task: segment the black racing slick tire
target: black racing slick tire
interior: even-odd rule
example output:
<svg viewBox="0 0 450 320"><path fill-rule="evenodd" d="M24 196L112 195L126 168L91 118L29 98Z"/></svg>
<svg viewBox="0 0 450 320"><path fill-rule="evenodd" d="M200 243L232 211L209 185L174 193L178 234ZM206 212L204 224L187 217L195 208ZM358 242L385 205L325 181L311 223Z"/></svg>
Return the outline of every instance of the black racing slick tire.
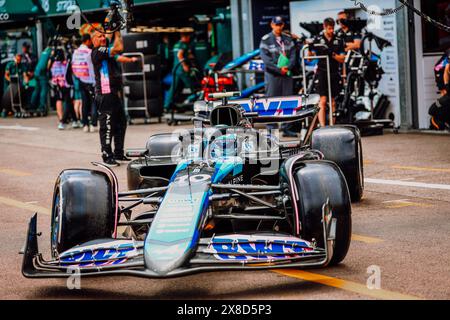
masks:
<svg viewBox="0 0 450 320"><path fill-rule="evenodd" d="M53 257L57 257L61 253L77 245L93 240L100 239L111 238L114 230L115 216L115 204L112 184L110 179L106 173L100 171L88 170L80 170L66 170L61 173L56 181L53 198L51 230L51 248Z"/></svg>
<svg viewBox="0 0 450 320"><path fill-rule="evenodd" d="M322 210L323 206L329 198L332 211L332 217L337 219L336 234L335 244L332 257L329 264L334 265L338 264L344 259L348 251L350 245L352 228L351 209L351 203L346 181L341 171L334 162L326 161L307 161L300 164L298 170L294 173L294 177L299 197L298 205L299 217L301 224L301 237L308 241L316 240L318 247L324 248L324 239L322 217Z"/></svg>
<svg viewBox="0 0 450 320"><path fill-rule="evenodd" d="M357 127L349 125L343 125L341 126L325 127L315 130L312 135L311 142L311 147L323 153L326 159L335 162L342 171L346 179L348 186L352 202L358 202L362 200L364 189L364 181L363 158L361 135Z"/></svg>
<svg viewBox="0 0 450 320"><path fill-rule="evenodd" d="M123 64L122 68L124 74L129 73L136 73L145 72L145 77L146 81L151 80L160 80L161 76L161 60L160 56L156 55L145 55L144 58L144 65L142 68L142 62L140 57L138 57L139 61L134 63ZM125 77L126 81L133 80L139 81L143 81L143 75L129 75Z"/></svg>
<svg viewBox="0 0 450 320"><path fill-rule="evenodd" d="M159 37L157 33L129 33L123 36L123 40L124 52L131 53L139 52L145 55L154 55L158 53L158 49Z"/></svg>
<svg viewBox="0 0 450 320"><path fill-rule="evenodd" d="M144 99L144 83L141 81L133 81L132 80L124 82L124 91L126 96L130 99L135 100L139 100ZM147 95L147 99L162 97L162 90L161 83L158 81L150 80L145 82Z"/></svg>

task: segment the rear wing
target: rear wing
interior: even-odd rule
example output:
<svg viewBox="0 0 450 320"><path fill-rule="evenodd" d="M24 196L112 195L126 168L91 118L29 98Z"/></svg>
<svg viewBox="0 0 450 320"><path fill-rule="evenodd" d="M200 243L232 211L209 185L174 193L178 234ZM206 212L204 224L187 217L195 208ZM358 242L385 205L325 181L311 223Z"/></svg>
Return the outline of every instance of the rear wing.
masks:
<svg viewBox="0 0 450 320"><path fill-rule="evenodd" d="M254 122L286 122L299 120L299 117L303 118L305 117L314 115L318 106L320 99L320 95L297 95L293 96L277 97L251 99L253 98L231 100L227 103L231 105L236 104L241 106L244 110L246 116L253 118ZM208 102L202 101L197 101L194 105L194 111L198 116L209 117L210 112L215 108L223 105L223 101L212 101Z"/></svg>

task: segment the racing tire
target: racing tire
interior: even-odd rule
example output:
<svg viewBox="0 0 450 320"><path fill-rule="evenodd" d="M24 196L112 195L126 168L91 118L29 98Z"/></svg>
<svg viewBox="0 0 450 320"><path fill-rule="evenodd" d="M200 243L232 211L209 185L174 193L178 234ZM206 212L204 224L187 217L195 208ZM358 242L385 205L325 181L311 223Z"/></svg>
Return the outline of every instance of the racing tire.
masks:
<svg viewBox="0 0 450 320"><path fill-rule="evenodd" d="M299 168L294 174L294 178L299 196L298 207L301 225L301 237L308 241L316 240L318 247L324 248L324 241L322 217L322 210L323 206L329 198L332 211L332 217L337 219L335 244L332 257L330 261L329 265L335 265L341 262L345 257L348 251L350 245L352 228L351 209L351 202L346 181L341 171L335 163L328 161L321 161L306 161L302 163Z"/></svg>
<svg viewBox="0 0 450 320"><path fill-rule="evenodd" d="M157 55L144 55L144 68L146 80L160 80L161 76L161 58ZM123 73L129 73L142 72L141 60L139 56L139 61L138 62L123 64ZM143 77L140 75L132 75L128 76L125 76L125 80L127 81L131 80L142 81Z"/></svg>
<svg viewBox="0 0 450 320"><path fill-rule="evenodd" d="M154 55L158 53L158 47L159 39L158 34L154 33L129 33L123 36L123 40L124 52L130 53L137 52L143 53L145 55Z"/></svg>
<svg viewBox="0 0 450 320"><path fill-rule="evenodd" d="M106 173L100 171L88 170L80 170L65 170L59 176L55 184L53 199L51 229L51 246L52 256L56 257L61 253L77 245L93 240L100 239L111 238L114 231L115 217L115 208L113 192L113 187L110 179Z"/></svg>
<svg viewBox="0 0 450 320"><path fill-rule="evenodd" d="M340 125L342 126L325 127L317 129L312 133L311 144L312 148L323 153L326 159L335 162L342 171L347 182L352 202L358 202L362 200L364 190L363 154L362 150L361 133L357 127L349 125Z"/></svg>
<svg viewBox="0 0 450 320"><path fill-rule="evenodd" d="M161 184L163 180L169 181L172 173L176 166L176 162L172 162L174 167L168 172L164 172L162 169L161 163L152 166L147 159L139 159L129 162L127 169L127 175L128 189L131 190L154 187L158 187L166 184ZM169 133L162 134L156 134L151 136L146 143L147 157L163 157L176 156L182 147L182 143L176 135Z"/></svg>
<svg viewBox="0 0 450 320"><path fill-rule="evenodd" d="M124 91L126 96L130 99L135 100L139 100L144 99L144 86L142 81L126 81L124 84ZM146 81L146 85L147 99L156 98L162 96L162 89L160 81L148 80L150 81Z"/></svg>

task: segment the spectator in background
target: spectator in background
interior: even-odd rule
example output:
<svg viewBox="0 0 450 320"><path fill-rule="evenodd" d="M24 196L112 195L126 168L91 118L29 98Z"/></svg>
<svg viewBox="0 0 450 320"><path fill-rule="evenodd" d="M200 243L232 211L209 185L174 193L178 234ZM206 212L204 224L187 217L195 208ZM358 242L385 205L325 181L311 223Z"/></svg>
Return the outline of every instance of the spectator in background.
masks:
<svg viewBox="0 0 450 320"><path fill-rule="evenodd" d="M97 109L94 100L94 93L95 75L91 57L92 49L92 41L89 34L84 34L81 39L82 43L74 52L71 65L73 74L79 84L82 102L82 124L84 132L95 132L96 130L98 120Z"/></svg>
<svg viewBox="0 0 450 320"><path fill-rule="evenodd" d="M59 121L58 130L64 130L67 123L72 117L73 124L73 128L77 126L74 122L76 121L76 117L74 114L73 107L70 94L70 87L66 80L66 76L68 64L63 49L57 49L52 59L49 63L49 67L51 75L51 82L54 87L55 91L56 101L56 109Z"/></svg>

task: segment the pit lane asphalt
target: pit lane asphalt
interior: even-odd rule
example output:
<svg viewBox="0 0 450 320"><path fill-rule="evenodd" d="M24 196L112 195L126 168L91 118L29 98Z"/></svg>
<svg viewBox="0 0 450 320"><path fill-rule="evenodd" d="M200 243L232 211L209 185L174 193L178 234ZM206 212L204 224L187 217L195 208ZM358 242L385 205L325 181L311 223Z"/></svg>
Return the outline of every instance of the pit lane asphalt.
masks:
<svg viewBox="0 0 450 320"><path fill-rule="evenodd" d="M449 136L421 134L405 134L395 135L388 133L383 136L363 138L365 162L365 176L378 183L367 183L363 202L353 205L353 229L354 237L347 257L342 264L336 267L303 271L276 272L268 271L212 273L200 274L177 279L151 280L125 277L81 279L81 290L68 290L64 279L29 280L24 278L20 271L22 256L17 254L23 245L28 221L34 211L39 211L38 228L43 234L39 239L41 251L48 257L51 198L56 177L64 168L91 168L90 161L100 161L98 133L87 134L79 130L56 131L56 117L28 119L0 119L0 299L7 299L188 299L398 299L403 298L450 299L450 190L408 186L398 186L399 182L450 185ZM149 135L174 129L163 124L130 126L127 132L126 147L142 147ZM367 268L375 265L381 268L381 290L370 290L365 286L368 278ZM116 169L123 191L126 186L126 164ZM394 180L394 185L386 184L386 180Z"/></svg>

